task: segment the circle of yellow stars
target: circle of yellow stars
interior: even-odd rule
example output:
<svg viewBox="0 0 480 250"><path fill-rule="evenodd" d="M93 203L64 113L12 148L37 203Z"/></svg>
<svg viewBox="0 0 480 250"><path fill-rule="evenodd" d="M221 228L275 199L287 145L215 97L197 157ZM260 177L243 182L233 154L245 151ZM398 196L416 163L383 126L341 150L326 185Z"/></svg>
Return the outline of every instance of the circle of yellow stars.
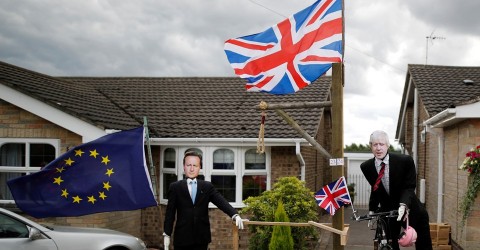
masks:
<svg viewBox="0 0 480 250"><path fill-rule="evenodd" d="M61 196L67 199L71 198L73 203L79 204L84 201L85 198L88 203L95 204L96 201L97 203L97 199L101 200L105 200L107 197L106 192L110 190L111 186L109 181L105 181L107 182L102 182L103 186L101 190L96 195L92 194L82 198L78 195L72 195L69 193L67 188L61 189ZM59 173L60 175L54 179L53 183L61 186L62 182L65 182L62 178L61 174L66 170L66 167L72 167L75 162L70 156L69 158L64 160L64 166L56 168L56 173ZM105 156L101 156L101 163L107 166L110 162L109 155ZM78 150L74 150L75 154L74 156L81 158L85 152L80 149L76 149ZM96 159L99 154L96 149L88 151L90 152L89 157L92 157ZM107 168L105 174L109 177L115 173L113 168Z"/></svg>

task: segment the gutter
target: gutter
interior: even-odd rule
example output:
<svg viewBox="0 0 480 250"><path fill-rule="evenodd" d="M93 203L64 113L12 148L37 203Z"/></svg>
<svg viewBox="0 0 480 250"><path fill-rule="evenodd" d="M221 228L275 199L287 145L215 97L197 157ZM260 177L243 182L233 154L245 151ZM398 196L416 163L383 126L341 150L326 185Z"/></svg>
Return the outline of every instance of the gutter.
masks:
<svg viewBox="0 0 480 250"><path fill-rule="evenodd" d="M170 145L174 146L181 145L192 145L199 144L206 145L229 146L238 146L239 144L245 146L256 146L259 138L150 138L150 142L154 145ZM307 141L302 138L265 138L264 141L266 146L292 146L298 143L305 145L309 145Z"/></svg>
<svg viewBox="0 0 480 250"><path fill-rule="evenodd" d="M444 144L444 132L442 126L442 124L451 120L456 114L456 108L447 108L424 122L423 121L424 130L422 133L430 133L437 137L438 151L437 160L438 164L437 195L437 223L441 223L443 215L443 208L444 186L444 164L443 160ZM432 128L436 128L435 130Z"/></svg>
<svg viewBox="0 0 480 250"><path fill-rule="evenodd" d="M449 108L445 110L444 110L436 115L425 121L423 124L425 126L429 125L433 127L439 127L437 126L447 121L450 117L455 115L456 113L456 109L454 108Z"/></svg>
<svg viewBox="0 0 480 250"><path fill-rule="evenodd" d="M441 223L443 214L443 207L444 185L443 186L444 179L444 165L443 161L444 143L444 138L443 129L441 125L449 120L456 115L456 108L449 108L428 119L423 124L425 127L425 133L429 132L437 137L438 151L438 164L437 197L437 223ZM432 128L436 128L434 127L438 127L435 132Z"/></svg>
<svg viewBox="0 0 480 250"><path fill-rule="evenodd" d="M443 204L444 188L443 181L444 177L443 173L444 167L443 159L444 143L443 129L441 128L436 129L436 131L432 130L433 126L428 123L431 120L437 116L435 116L430 119L424 122L423 124L425 128L423 133L431 133L437 137L438 151L438 168L437 191L437 223L442 223L443 209Z"/></svg>
<svg viewBox="0 0 480 250"><path fill-rule="evenodd" d="M302 155L300 151L300 142L296 142L296 153L297 159L298 159L300 163L301 173L301 181L305 181L305 162Z"/></svg>

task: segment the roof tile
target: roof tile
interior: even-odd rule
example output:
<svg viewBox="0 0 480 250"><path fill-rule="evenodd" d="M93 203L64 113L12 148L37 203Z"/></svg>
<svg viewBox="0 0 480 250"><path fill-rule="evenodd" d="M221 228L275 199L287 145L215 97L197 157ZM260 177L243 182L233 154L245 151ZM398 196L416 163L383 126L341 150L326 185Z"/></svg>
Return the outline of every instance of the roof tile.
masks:
<svg viewBox="0 0 480 250"><path fill-rule="evenodd" d="M105 129L127 129L143 124L143 117L147 117L152 137L167 138L257 138L262 113L255 108L262 100L268 103L315 102L327 101L332 77L322 77L304 89L292 95L273 95L265 93L246 92L244 80L236 77L52 77L0 62L0 83L9 86L73 115ZM265 124L265 138L297 138L301 136L295 131L273 111L268 110ZM286 110L309 135L315 136L321 119L322 108Z"/></svg>
<svg viewBox="0 0 480 250"><path fill-rule="evenodd" d="M408 68L411 79L417 88L420 96L427 110L431 117L448 108L456 106L476 98L480 96L480 67L439 66L433 65L424 65L410 64ZM462 82L467 79L472 80L476 83L472 85L467 85Z"/></svg>

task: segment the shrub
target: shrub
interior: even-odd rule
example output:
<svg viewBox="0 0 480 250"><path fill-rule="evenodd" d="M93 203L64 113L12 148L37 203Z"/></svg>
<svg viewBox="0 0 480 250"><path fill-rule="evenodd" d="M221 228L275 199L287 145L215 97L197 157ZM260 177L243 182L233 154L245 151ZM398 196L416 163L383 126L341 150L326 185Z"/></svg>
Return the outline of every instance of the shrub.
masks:
<svg viewBox="0 0 480 250"><path fill-rule="evenodd" d="M278 202L282 201L286 213L291 222L307 222L311 220L315 221L318 219L317 210L317 206L314 197L314 193L304 186L304 182L295 177L282 177L274 185L272 189L264 192L260 196L247 198L244 203L248 206L242 210L242 214L247 214L250 220L261 221L274 221L274 215ZM272 226L259 226L251 225L250 230L252 234L250 238L249 249L254 250L264 250L268 249L268 244L272 234ZM306 241L311 238L316 239L318 234L314 228L310 227L292 227L291 230L294 243L294 249L306 249L305 246Z"/></svg>
<svg viewBox="0 0 480 250"><path fill-rule="evenodd" d="M294 245L293 240L291 233L291 227L289 226L275 225L273 229L272 237L269 246L269 250L293 250ZM289 219L285 211L282 201L278 201L278 206L275 213L275 222L289 222Z"/></svg>

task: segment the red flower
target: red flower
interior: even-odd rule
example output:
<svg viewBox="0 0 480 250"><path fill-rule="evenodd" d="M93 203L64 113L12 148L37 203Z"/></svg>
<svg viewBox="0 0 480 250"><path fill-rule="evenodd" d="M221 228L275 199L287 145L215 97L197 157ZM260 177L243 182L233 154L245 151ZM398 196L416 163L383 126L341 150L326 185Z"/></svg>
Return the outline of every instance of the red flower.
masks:
<svg viewBox="0 0 480 250"><path fill-rule="evenodd" d="M470 151L466 153L466 157L468 157L473 160L473 159L478 158L480 158L480 154L474 151Z"/></svg>

